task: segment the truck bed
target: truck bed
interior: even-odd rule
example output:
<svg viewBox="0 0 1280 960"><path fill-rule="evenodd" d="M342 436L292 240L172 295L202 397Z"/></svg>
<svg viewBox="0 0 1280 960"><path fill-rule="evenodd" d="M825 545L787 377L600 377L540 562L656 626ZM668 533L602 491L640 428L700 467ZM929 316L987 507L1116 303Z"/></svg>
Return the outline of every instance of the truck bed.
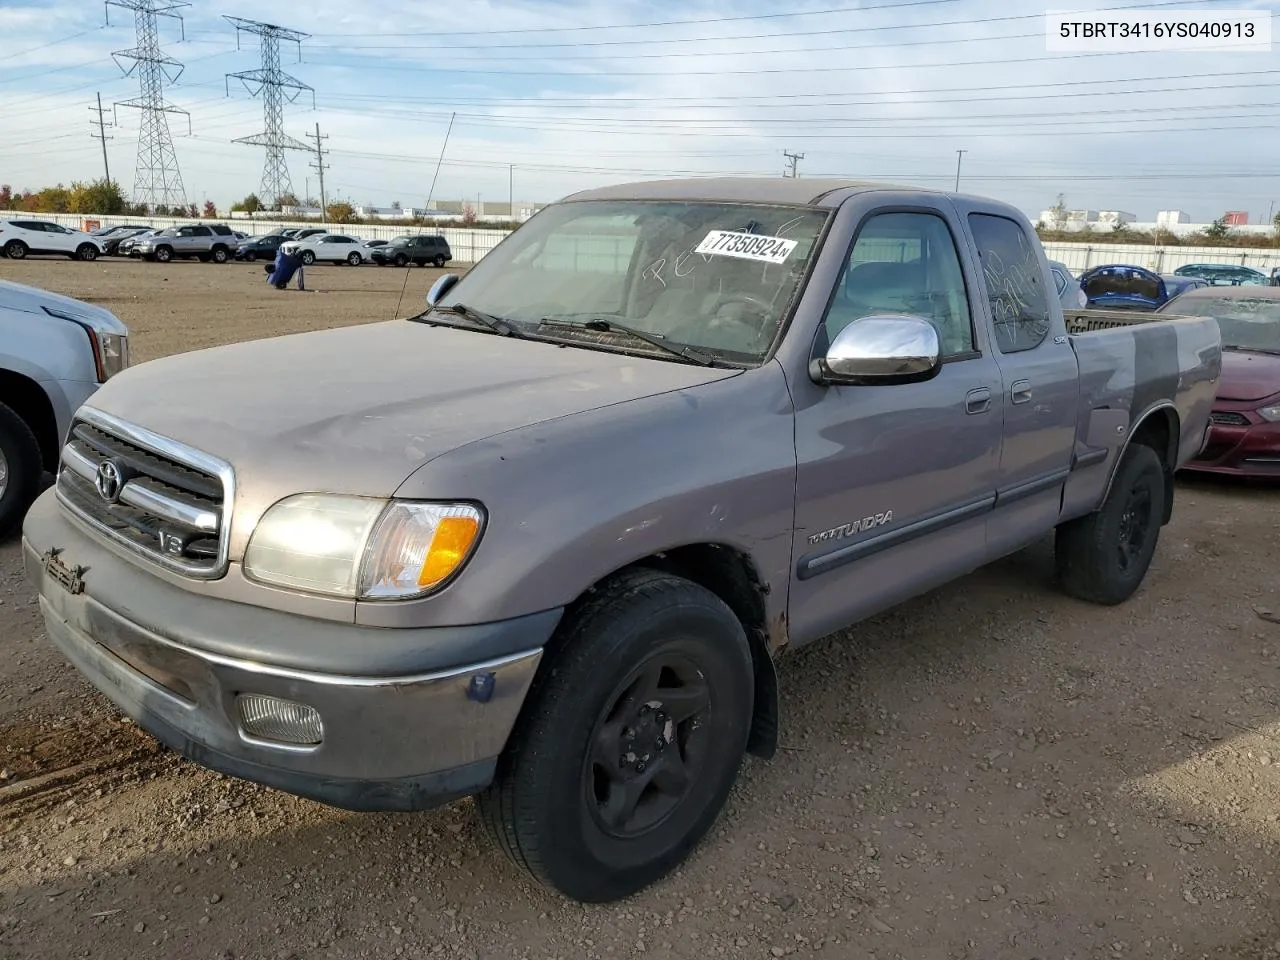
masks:
<svg viewBox="0 0 1280 960"><path fill-rule="evenodd" d="M1087 308L1085 309L1064 309L1064 317L1068 331L1072 336L1102 330L1163 321L1183 321L1197 319L1179 315L1158 313L1152 311L1123 309L1113 310Z"/></svg>

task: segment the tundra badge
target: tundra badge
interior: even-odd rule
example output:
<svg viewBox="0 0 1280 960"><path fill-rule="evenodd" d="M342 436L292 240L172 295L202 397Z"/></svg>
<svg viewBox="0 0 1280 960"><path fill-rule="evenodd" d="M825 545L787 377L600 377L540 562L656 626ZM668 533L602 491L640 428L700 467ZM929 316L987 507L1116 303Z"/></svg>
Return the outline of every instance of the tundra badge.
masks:
<svg viewBox="0 0 1280 960"><path fill-rule="evenodd" d="M891 522L894 513L890 510L885 512L866 517L859 520L811 535L808 539L810 543L814 544L831 540L839 540L855 533L863 532Z"/></svg>

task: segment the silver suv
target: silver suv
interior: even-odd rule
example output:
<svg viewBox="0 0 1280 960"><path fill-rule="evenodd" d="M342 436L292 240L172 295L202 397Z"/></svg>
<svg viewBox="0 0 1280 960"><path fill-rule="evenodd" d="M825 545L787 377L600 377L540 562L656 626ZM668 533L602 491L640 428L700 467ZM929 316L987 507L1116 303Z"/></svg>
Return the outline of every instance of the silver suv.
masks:
<svg viewBox="0 0 1280 960"><path fill-rule="evenodd" d="M196 258L205 262L225 263L230 261L241 242L230 228L222 224L190 224L165 229L152 236L141 239L133 247L134 254L147 259L164 263L176 258Z"/></svg>

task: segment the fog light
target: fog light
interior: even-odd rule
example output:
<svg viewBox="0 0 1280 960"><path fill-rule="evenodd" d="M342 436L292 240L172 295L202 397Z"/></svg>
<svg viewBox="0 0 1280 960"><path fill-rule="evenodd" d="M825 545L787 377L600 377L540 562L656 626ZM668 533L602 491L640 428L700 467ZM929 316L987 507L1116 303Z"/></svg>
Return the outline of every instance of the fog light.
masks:
<svg viewBox="0 0 1280 960"><path fill-rule="evenodd" d="M323 738L323 725L319 714L315 709L304 704L263 695L251 694L240 694L236 699L242 727L247 734L258 738L303 745L319 744Z"/></svg>

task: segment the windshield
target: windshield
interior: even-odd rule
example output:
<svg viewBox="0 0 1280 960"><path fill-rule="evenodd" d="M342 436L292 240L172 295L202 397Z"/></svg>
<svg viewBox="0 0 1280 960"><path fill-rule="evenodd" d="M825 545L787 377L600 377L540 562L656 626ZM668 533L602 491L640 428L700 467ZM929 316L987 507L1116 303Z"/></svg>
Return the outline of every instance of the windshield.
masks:
<svg viewBox="0 0 1280 960"><path fill-rule="evenodd" d="M768 353L802 280L828 213L811 208L700 201L577 201L547 207L487 255L438 302L442 308L458 303L504 319L531 333L543 319L579 324L609 318L677 346L689 346L738 363L757 363ZM617 340L617 347L644 353L654 350L633 338Z"/></svg>
<svg viewBox="0 0 1280 960"><path fill-rule="evenodd" d="M1218 320L1223 347L1273 353L1280 353L1280 299L1268 298L1197 298L1181 300L1168 308L1170 313L1193 316L1212 316Z"/></svg>

